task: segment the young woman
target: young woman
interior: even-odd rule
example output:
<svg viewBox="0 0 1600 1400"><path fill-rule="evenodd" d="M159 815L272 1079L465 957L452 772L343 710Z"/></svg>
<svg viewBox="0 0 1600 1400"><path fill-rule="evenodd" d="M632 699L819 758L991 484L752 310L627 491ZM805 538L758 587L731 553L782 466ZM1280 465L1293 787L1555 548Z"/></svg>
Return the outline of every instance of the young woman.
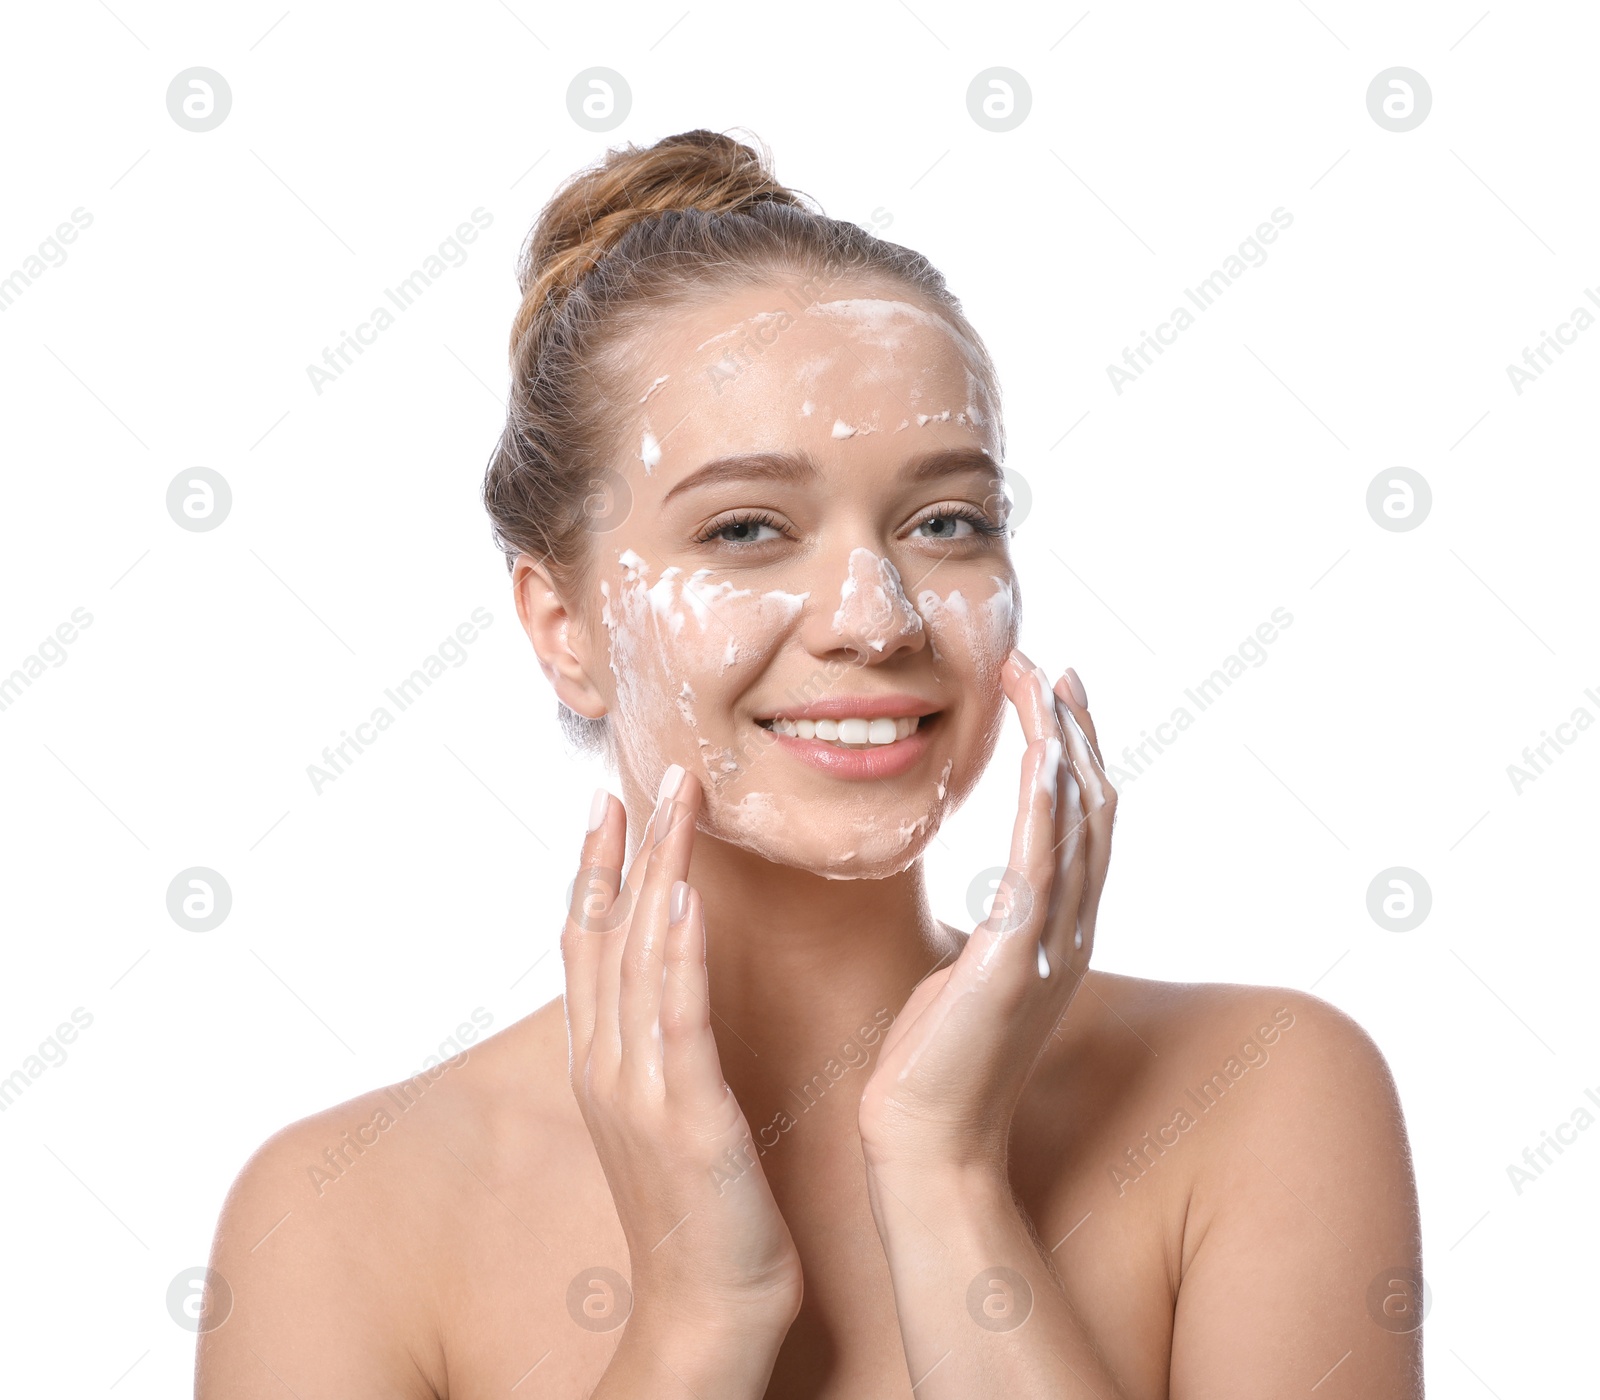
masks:
<svg viewBox="0 0 1600 1400"><path fill-rule="evenodd" d="M223 1209L212 1265L233 1292L231 1314L199 1338L198 1393L209 1400L423 1397L1043 1397L1216 1400L1300 1394L1390 1400L1421 1396L1418 1213L1403 1121L1387 1065L1358 1025L1314 996L1268 987L1155 983L1089 969L1116 808L1081 681L1070 668L1053 679L1015 648L1022 593L1009 556L995 367L940 276L921 256L810 209L748 145L699 131L615 152L557 192L524 250L509 419L484 487L520 616L571 735L608 755L622 795L595 794L562 940L567 994L446 1065L283 1129L246 1164ZM968 863L1005 868L990 917L970 932L934 919L924 889L922 855L978 779L1006 722L1026 735L1014 828Z"/></svg>

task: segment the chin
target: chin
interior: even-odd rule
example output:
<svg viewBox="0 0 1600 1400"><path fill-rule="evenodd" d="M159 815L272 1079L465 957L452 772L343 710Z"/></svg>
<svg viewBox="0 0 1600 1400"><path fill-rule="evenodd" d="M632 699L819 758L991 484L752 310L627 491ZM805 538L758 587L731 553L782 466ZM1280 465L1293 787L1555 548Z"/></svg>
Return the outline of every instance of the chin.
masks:
<svg viewBox="0 0 1600 1400"><path fill-rule="evenodd" d="M707 833L778 866L785 866L830 880L885 880L915 865L939 826L931 813L915 822L909 821L903 826L914 827L902 841L897 831L888 833L888 840L875 834L844 838L826 850L776 834L735 829L727 830L713 821L706 825ZM845 850L837 850L849 840Z"/></svg>
<svg viewBox="0 0 1600 1400"><path fill-rule="evenodd" d="M701 825L708 834L774 864L807 871L829 880L885 879L900 874L916 862L936 834L951 805L943 800L915 817L901 805L893 811L850 816L833 812L809 825L812 831L827 830L835 837L824 846L794 839L795 816L802 824L810 813L796 797L753 791L737 802L727 801L712 804Z"/></svg>

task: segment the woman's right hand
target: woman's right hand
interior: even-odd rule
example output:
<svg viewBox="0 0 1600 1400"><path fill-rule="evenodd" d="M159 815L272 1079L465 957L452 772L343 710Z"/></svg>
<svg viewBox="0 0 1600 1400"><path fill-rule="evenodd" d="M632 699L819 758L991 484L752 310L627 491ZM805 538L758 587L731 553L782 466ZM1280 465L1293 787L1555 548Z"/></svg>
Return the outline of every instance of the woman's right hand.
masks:
<svg viewBox="0 0 1600 1400"><path fill-rule="evenodd" d="M673 764L678 790L658 797L657 807L624 882L627 810L607 793L599 824L584 839L581 865L562 939L571 1084L605 1173L630 1251L634 1319L647 1320L650 1335L664 1337L685 1328L715 1336L764 1328L773 1335L773 1356L799 1308L803 1280L798 1253L763 1172L746 1118L723 1074L711 1026L702 901L686 880L702 792L698 780Z"/></svg>

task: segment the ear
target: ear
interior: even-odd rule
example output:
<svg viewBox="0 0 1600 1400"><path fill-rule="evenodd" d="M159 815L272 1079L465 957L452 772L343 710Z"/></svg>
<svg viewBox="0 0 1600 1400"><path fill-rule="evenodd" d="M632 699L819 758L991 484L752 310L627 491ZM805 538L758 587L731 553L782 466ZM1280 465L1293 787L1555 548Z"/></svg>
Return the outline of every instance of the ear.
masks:
<svg viewBox="0 0 1600 1400"><path fill-rule="evenodd" d="M555 590L546 565L525 553L517 555L512 572L513 595L519 619L535 650L539 665L561 701L580 716L596 719L607 713L607 697L591 682L585 635L580 620L569 611Z"/></svg>

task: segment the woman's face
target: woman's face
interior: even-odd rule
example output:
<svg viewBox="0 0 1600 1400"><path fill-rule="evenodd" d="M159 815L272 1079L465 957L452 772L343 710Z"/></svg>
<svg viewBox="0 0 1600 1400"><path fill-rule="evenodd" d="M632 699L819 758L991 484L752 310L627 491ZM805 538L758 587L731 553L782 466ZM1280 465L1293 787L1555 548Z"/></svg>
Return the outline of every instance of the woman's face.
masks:
<svg viewBox="0 0 1600 1400"><path fill-rule="evenodd" d="M884 878L908 867L981 775L999 732L1003 702L999 671L1017 637L1017 586L1007 546L995 403L970 346L943 319L882 284L850 283L806 303L793 287L744 288L705 308L676 313L637 346L636 416L614 465L632 501L595 527L595 593L582 602L589 661L608 667L614 744L622 777L653 800L662 771L674 761L696 775L706 789L700 831L774 861L835 878ZM773 729L773 720L878 719L877 725L845 724L844 742Z"/></svg>

